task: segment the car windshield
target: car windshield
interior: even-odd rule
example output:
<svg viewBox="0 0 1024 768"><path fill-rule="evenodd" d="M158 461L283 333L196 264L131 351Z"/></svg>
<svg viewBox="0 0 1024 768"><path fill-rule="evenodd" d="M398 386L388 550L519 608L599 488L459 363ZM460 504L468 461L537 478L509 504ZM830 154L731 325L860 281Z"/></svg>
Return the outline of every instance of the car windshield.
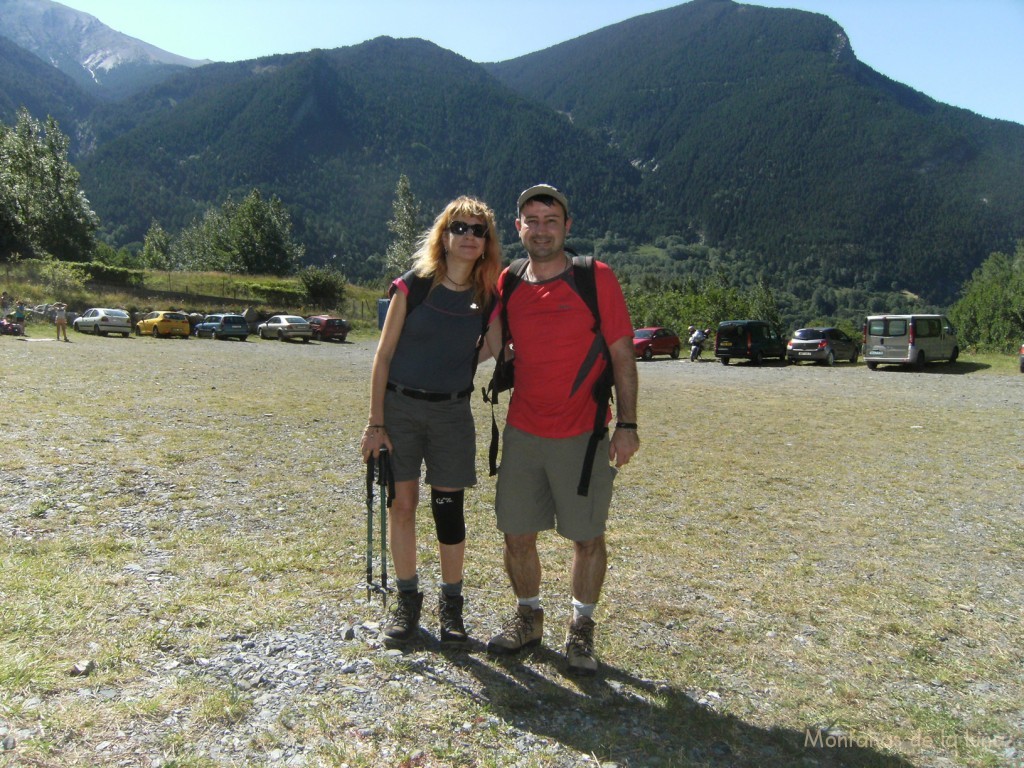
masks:
<svg viewBox="0 0 1024 768"><path fill-rule="evenodd" d="M825 335L823 331L816 329L800 329L795 332L793 338L801 340L815 340L825 338Z"/></svg>
<svg viewBox="0 0 1024 768"><path fill-rule="evenodd" d="M653 331L648 329L640 329L634 332L634 337L638 339L650 339L653 335Z"/></svg>

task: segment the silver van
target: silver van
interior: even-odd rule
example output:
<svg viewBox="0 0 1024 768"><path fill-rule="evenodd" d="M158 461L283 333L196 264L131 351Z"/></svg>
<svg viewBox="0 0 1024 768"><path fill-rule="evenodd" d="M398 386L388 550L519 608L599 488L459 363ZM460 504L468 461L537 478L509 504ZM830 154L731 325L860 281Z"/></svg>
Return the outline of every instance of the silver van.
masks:
<svg viewBox="0 0 1024 768"><path fill-rule="evenodd" d="M912 365L920 371L927 363L937 361L955 362L959 354L956 332L949 320L944 316L935 314L910 314L906 315L876 315L867 317L863 329L863 348L862 353L868 368L874 370L879 363Z"/></svg>

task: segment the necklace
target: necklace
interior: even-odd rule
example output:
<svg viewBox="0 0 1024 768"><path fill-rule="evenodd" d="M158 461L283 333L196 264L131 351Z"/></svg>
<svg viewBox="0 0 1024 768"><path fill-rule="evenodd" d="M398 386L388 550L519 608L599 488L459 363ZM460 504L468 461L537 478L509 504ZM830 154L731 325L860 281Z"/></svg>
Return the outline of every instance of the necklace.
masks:
<svg viewBox="0 0 1024 768"><path fill-rule="evenodd" d="M452 279L446 274L443 279L447 281L451 285L455 287L460 289L465 288L471 285L472 280L462 283L457 282Z"/></svg>

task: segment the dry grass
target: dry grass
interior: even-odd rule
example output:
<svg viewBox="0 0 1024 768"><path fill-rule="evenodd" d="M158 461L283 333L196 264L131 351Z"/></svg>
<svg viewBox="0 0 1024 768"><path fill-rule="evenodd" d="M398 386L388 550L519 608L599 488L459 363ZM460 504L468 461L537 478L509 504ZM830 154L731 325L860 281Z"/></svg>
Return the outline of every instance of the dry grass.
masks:
<svg viewBox="0 0 1024 768"><path fill-rule="evenodd" d="M545 650L519 662L497 662L478 651L453 659L429 651L395 659L355 641L346 652L372 657L389 720L363 723L352 686L337 684L315 699L301 700L254 744L266 753L285 740L307 744L316 765L397 765L411 753L424 765L563 765L555 746L623 765L1014 765L1022 760L1022 625L1021 442L1024 378L973 364L919 374L854 367L752 367L663 361L641 365L642 451L620 477L610 535L611 567L599 618L603 678L582 683L562 677L556 655ZM252 716L255 696L172 666L224 652L239 635L376 618L362 591L366 493L356 443L364 419L371 343L332 345L92 338L72 334L73 344L0 338L5 391L0 564L0 721L27 735L0 765L132 765L99 747L125 733L154 731L167 766L219 765L196 745ZM490 511L494 485L482 470L480 487L470 495L467 591L471 629L482 639L511 604ZM568 601L568 549L550 535L543 540L547 648L559 648ZM422 515L421 570L430 584L437 571L427 518ZM68 674L73 664L88 658L97 666L87 679ZM482 468L490 411L478 407ZM413 675L417 686L388 685Z"/></svg>

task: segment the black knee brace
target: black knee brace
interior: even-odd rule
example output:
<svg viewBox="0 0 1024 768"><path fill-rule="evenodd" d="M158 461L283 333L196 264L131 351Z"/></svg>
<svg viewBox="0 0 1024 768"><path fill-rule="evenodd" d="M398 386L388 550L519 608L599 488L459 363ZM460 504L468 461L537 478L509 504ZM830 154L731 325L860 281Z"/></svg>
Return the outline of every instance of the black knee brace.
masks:
<svg viewBox="0 0 1024 768"><path fill-rule="evenodd" d="M431 507L435 523L437 538L441 544L450 545L459 544L465 540L466 530L464 512L464 490L452 491L440 491L436 489L431 489Z"/></svg>

